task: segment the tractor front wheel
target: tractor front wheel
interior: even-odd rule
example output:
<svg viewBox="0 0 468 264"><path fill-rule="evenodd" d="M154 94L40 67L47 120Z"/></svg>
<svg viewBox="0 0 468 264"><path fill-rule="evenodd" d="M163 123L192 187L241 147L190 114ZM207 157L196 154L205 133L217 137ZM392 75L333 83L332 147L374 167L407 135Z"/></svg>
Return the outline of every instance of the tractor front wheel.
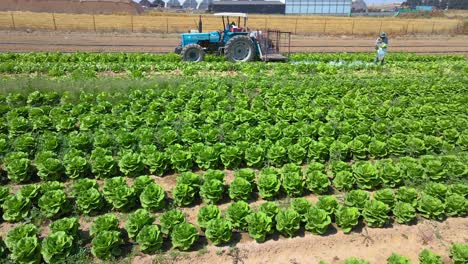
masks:
<svg viewBox="0 0 468 264"><path fill-rule="evenodd" d="M252 61L255 57L256 54L253 42L248 36L240 35L234 37L227 42L225 46L224 53L227 60L234 62L243 62Z"/></svg>
<svg viewBox="0 0 468 264"><path fill-rule="evenodd" d="M196 62L200 62L204 60L205 54L204 50L203 49L200 45L196 44L189 44L183 48L181 52L182 60L185 61Z"/></svg>

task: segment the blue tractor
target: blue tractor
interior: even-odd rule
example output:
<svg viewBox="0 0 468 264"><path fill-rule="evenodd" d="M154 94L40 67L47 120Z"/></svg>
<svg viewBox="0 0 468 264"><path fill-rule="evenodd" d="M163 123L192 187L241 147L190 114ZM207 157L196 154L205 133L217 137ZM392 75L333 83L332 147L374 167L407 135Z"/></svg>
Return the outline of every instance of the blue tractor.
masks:
<svg viewBox="0 0 468 264"><path fill-rule="evenodd" d="M246 62L261 59L267 61L286 61L287 57L279 54L281 41L280 40L281 36L288 35L282 38L288 42L283 46L287 46L289 54L290 32L268 31L265 34L260 31L249 31L246 26L247 22L247 14L243 13L215 13L214 16L221 16L223 24L223 30L210 32L202 32L202 22L200 17L197 31L188 33L181 34L181 43L175 48L175 52L181 55L183 61L199 62L204 60L205 53L211 54L224 55L228 61L237 62ZM275 36L278 39L272 40L269 36ZM241 26L241 18L243 21L243 26Z"/></svg>

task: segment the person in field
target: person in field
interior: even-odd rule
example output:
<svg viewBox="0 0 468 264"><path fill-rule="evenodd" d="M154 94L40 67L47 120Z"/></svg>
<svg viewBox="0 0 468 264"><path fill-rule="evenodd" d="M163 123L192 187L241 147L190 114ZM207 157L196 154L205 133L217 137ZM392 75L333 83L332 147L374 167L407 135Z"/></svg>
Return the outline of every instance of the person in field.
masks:
<svg viewBox="0 0 468 264"><path fill-rule="evenodd" d="M385 32L381 32L383 33L380 33L379 37L376 42L375 47L376 53L376 57L374 63L377 64L380 62L380 66L384 64L385 56L387 52L388 44L388 38L386 33Z"/></svg>

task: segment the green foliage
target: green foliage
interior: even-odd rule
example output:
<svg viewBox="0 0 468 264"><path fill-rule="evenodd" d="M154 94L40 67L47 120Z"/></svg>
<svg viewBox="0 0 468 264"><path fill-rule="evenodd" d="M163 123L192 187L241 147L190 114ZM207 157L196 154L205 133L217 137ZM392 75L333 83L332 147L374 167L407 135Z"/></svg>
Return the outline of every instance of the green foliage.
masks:
<svg viewBox="0 0 468 264"><path fill-rule="evenodd" d="M304 183L301 170L300 167L294 164L287 164L283 166L281 174L281 178L282 186L284 190L288 196L296 197L302 195L302 194L304 190Z"/></svg>
<svg viewBox="0 0 468 264"><path fill-rule="evenodd" d="M411 264L410 259L408 257L396 254L397 253L392 253L392 255L388 258L387 259L387 264Z"/></svg>
<svg viewBox="0 0 468 264"><path fill-rule="evenodd" d="M354 257L350 257L352 258L347 258L344 263L345 264L369 264L369 262L365 260L356 258Z"/></svg>
<svg viewBox="0 0 468 264"><path fill-rule="evenodd" d="M208 239L209 240L215 245L219 245L230 241L232 233L232 226L230 222L224 219L220 218L216 218L207 222L206 227L205 234Z"/></svg>
<svg viewBox="0 0 468 264"><path fill-rule="evenodd" d="M126 224L125 223L125 228L127 231L129 238L134 239L142 228L147 225L151 225L154 221L155 217L150 214L147 210L143 209L137 209L136 211L128 215L128 218Z"/></svg>
<svg viewBox="0 0 468 264"><path fill-rule="evenodd" d="M200 188L203 183L203 181L201 177L199 175L192 172L183 172L183 173L179 175L176 179L177 184L186 184L197 190Z"/></svg>
<svg viewBox="0 0 468 264"><path fill-rule="evenodd" d="M306 181L307 189L313 193L320 194L324 194L328 192L330 186L330 182L326 174L322 172L318 171L308 171L306 175Z"/></svg>
<svg viewBox="0 0 468 264"><path fill-rule="evenodd" d="M292 209L287 209L285 210L280 210L276 216L275 218L276 222L276 229L281 233L289 237L291 237L300 229L301 217L299 213Z"/></svg>
<svg viewBox="0 0 468 264"><path fill-rule="evenodd" d="M425 194L423 194L418 202L418 206L417 208L420 214L424 217L430 219L434 219L441 220L443 219L445 215L444 209L444 204L438 199L429 195Z"/></svg>
<svg viewBox="0 0 468 264"><path fill-rule="evenodd" d="M215 179L207 179L203 184L200 189L200 195L205 203L217 203L220 199L221 201L224 191L224 187L223 183L219 180Z"/></svg>
<svg viewBox="0 0 468 264"><path fill-rule="evenodd" d="M248 229L249 236L256 240L257 242L261 242L265 241L267 235L271 233L273 231L272 228L273 225L271 217L270 217L265 213L261 211L259 212L249 214L246 218ZM268 202L266 203L270 203L272 202Z"/></svg>
<svg viewBox="0 0 468 264"><path fill-rule="evenodd" d="M255 178L256 176L255 171L249 168L244 168L242 169L236 170L234 174L235 178L243 178L249 182L253 185L255 182Z"/></svg>
<svg viewBox="0 0 468 264"><path fill-rule="evenodd" d="M461 244L455 243L450 247L450 251L449 253L452 260L454 264L462 264L467 262L468 260L468 244Z"/></svg>
<svg viewBox="0 0 468 264"><path fill-rule="evenodd" d="M403 202L396 202L396 203L393 209L393 213L395 217L395 219L398 223L403 224L409 223L415 219L416 217L416 210L411 204Z"/></svg>
<svg viewBox="0 0 468 264"><path fill-rule="evenodd" d="M118 231L99 231L94 237L91 242L91 253L96 257L103 260L107 260L121 255L122 251L121 246L123 245L123 241L121 237L121 233Z"/></svg>
<svg viewBox="0 0 468 264"><path fill-rule="evenodd" d="M117 218L114 214L105 214L100 216L95 219L90 228L89 233L90 237L95 237L96 235L105 231L117 231L119 227L119 222Z"/></svg>
<svg viewBox="0 0 468 264"><path fill-rule="evenodd" d="M181 184L177 183L172 192L173 194L174 202L175 202L177 206L187 206L191 205L194 201L195 200L196 190L191 186L187 184Z"/></svg>
<svg viewBox="0 0 468 264"><path fill-rule="evenodd" d="M139 153L127 152L121 158L118 163L119 168L122 173L127 176L134 176L138 175L144 170L144 166L142 158L140 154Z"/></svg>
<svg viewBox="0 0 468 264"><path fill-rule="evenodd" d="M18 263L25 263L36 264L40 263L41 259L41 246L37 237L35 236L27 236L22 238L17 241L13 248L10 248L11 253L10 258Z"/></svg>
<svg viewBox="0 0 468 264"><path fill-rule="evenodd" d="M185 216L183 212L177 209L173 209L167 211L162 214L160 218L161 232L164 234L169 235L172 231L174 227L175 226L186 221Z"/></svg>
<svg viewBox="0 0 468 264"><path fill-rule="evenodd" d="M279 174L275 169L271 168L264 168L260 173L257 184L259 192L259 196L264 199L271 199L275 197L278 193L280 189L281 185L281 183L279 179Z"/></svg>
<svg viewBox="0 0 468 264"><path fill-rule="evenodd" d="M456 194L452 194L447 197L445 201L445 211L448 216L465 216L468 211L468 202L466 198L460 195Z"/></svg>
<svg viewBox="0 0 468 264"><path fill-rule="evenodd" d="M188 250L195 242L198 238L199 235L197 230L196 229L192 224L184 222L174 226L171 235L172 246L181 250Z"/></svg>
<svg viewBox="0 0 468 264"><path fill-rule="evenodd" d="M316 204L317 208L324 210L325 210L328 215L332 215L336 210L338 207L339 206L338 201L335 197L331 196L320 196Z"/></svg>
<svg viewBox="0 0 468 264"><path fill-rule="evenodd" d="M78 210L79 211L85 214L91 214L92 212L96 212L100 210L102 208L103 204L103 197L101 193L96 189L95 188L91 188L84 191L79 192L79 193L76 197L75 203Z"/></svg>
<svg viewBox="0 0 468 264"><path fill-rule="evenodd" d="M32 205L30 199L21 195L20 193L15 195L11 195L7 197L4 201L2 205L3 213L3 220L11 222L17 222L21 220L26 218L29 214Z"/></svg>
<svg viewBox="0 0 468 264"><path fill-rule="evenodd" d="M382 189L375 192L373 198L378 201L380 201L387 205L389 208L393 208L393 206L395 202L395 197L392 189L386 188L384 189Z"/></svg>
<svg viewBox="0 0 468 264"><path fill-rule="evenodd" d="M395 196L396 200L402 202L411 204L412 206L416 206L417 204L418 193L415 188L411 188L403 186L397 190L397 191Z"/></svg>
<svg viewBox="0 0 468 264"><path fill-rule="evenodd" d="M203 230L207 228L208 222L214 219L218 219L221 218L221 212L217 206L213 205L211 205L201 206L197 213L197 223L199 227Z"/></svg>
<svg viewBox="0 0 468 264"><path fill-rule="evenodd" d="M49 191L44 193L38 201L38 205L44 215L48 218L53 218L65 213L69 211L71 208L70 204L67 198L66 193L62 190L55 190Z"/></svg>
<svg viewBox="0 0 468 264"><path fill-rule="evenodd" d="M231 203L227 209L226 214L227 219L232 223L232 227L235 229L242 230L247 230L247 226L246 217L251 213L251 209L248 203L247 203L243 201L236 201L238 202Z"/></svg>
<svg viewBox="0 0 468 264"><path fill-rule="evenodd" d="M294 198L291 202L291 208L297 212L301 217L302 221L305 221L305 215L307 212L312 206L312 202L305 198Z"/></svg>
<svg viewBox="0 0 468 264"><path fill-rule="evenodd" d="M165 193L163 189L160 185L153 183L149 183L143 190L140 195L140 200L141 206L145 209L150 211L154 211L159 210L163 208L165 204L164 201L165 197Z"/></svg>
<svg viewBox="0 0 468 264"><path fill-rule="evenodd" d="M340 191L348 191L352 190L356 182L356 180L351 172L347 171L342 171L338 172L333 180L333 183L334 187Z"/></svg>
<svg viewBox="0 0 468 264"><path fill-rule="evenodd" d="M267 201L268 202L263 202L259 207L259 211L264 213L273 220L275 218L279 211L279 207L278 206L275 202Z"/></svg>
<svg viewBox="0 0 468 264"><path fill-rule="evenodd" d="M345 201L344 203L346 206L355 207L361 210L363 209L367 201L369 201L370 197L369 193L365 191L361 190L353 190L351 191L345 195Z"/></svg>
<svg viewBox="0 0 468 264"><path fill-rule="evenodd" d="M359 220L360 214L358 208L354 207L339 206L336 212L335 211L336 222L338 226L342 229L344 233L350 233L353 227L357 225Z"/></svg>
<svg viewBox="0 0 468 264"><path fill-rule="evenodd" d="M31 184L22 187L17 195L19 195L29 199L30 200L36 203L42 191L41 185L37 184ZM4 201L6 198L8 197L4 197Z"/></svg>
<svg viewBox="0 0 468 264"><path fill-rule="evenodd" d="M446 197L448 190L447 186L441 183L438 183L430 182L425 186L424 191L425 193L438 199L442 201L444 201Z"/></svg>
<svg viewBox="0 0 468 264"><path fill-rule="evenodd" d="M316 206L314 206L309 209L305 215L306 225L305 224L305 229L315 234L324 234L327 230L329 226L331 223L331 219L329 214L325 210L321 209Z"/></svg>
<svg viewBox="0 0 468 264"><path fill-rule="evenodd" d="M441 256L434 253L427 249L424 249L419 255L419 263L422 264L442 264L443 262L442 258Z"/></svg>
<svg viewBox="0 0 468 264"><path fill-rule="evenodd" d="M119 210L124 210L129 208L135 205L136 195L135 188L127 186L125 178L121 177L113 177L104 181L103 190L104 198L111 204L114 209Z"/></svg>
<svg viewBox="0 0 468 264"><path fill-rule="evenodd" d="M63 231L66 234L74 239L78 239L79 235L78 231L79 225L78 219L74 217L67 217L54 221L49 227L52 233Z"/></svg>
<svg viewBox="0 0 468 264"><path fill-rule="evenodd" d="M25 225L20 225L8 231L7 235L5 239L5 243L8 249L12 252L14 251L16 247L18 242L23 238L28 237L36 237L39 233L39 229L38 231L37 227L32 224L23 224Z"/></svg>
<svg viewBox="0 0 468 264"><path fill-rule="evenodd" d="M230 185L229 188L229 197L233 200L237 201L238 200L244 200L244 201L248 200L252 192L252 184L245 178L240 177L236 177Z"/></svg>
<svg viewBox="0 0 468 264"><path fill-rule="evenodd" d="M155 184L153 179L149 176L147 175L143 175L135 178L133 185L133 189L134 188L137 195L139 196L148 185Z"/></svg>
<svg viewBox="0 0 468 264"><path fill-rule="evenodd" d="M372 189L378 186L379 184L379 179L377 173L377 169L370 162L358 161L360 162L356 162L353 166L353 173L355 174L357 186L362 189L369 190L367 189Z"/></svg>
<svg viewBox="0 0 468 264"><path fill-rule="evenodd" d="M52 233L42 241L41 253L46 263L56 263L67 260L67 259L73 252L73 237L69 235L63 231L58 231Z"/></svg>
<svg viewBox="0 0 468 264"><path fill-rule="evenodd" d="M162 233L157 225L146 225L141 229L136 238L136 242L140 245L140 250L146 253L154 253L159 250L161 249L163 241L163 237Z"/></svg>
<svg viewBox="0 0 468 264"><path fill-rule="evenodd" d="M366 223L371 227L382 227L388 222L389 218L388 213L390 209L386 204L380 201L376 200L371 200L366 203L366 204L363 210L362 214Z"/></svg>
<svg viewBox="0 0 468 264"><path fill-rule="evenodd" d="M23 152L11 152L6 156L4 161L5 169L7 173L8 179L16 183L20 183L29 181L32 175L33 169L31 162L28 158L27 154Z"/></svg>

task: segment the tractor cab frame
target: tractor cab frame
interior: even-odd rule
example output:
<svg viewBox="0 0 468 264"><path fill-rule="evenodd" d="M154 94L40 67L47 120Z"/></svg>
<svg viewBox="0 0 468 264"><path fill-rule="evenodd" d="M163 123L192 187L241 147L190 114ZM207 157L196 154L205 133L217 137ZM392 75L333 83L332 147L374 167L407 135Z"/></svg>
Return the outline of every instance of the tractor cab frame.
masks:
<svg viewBox="0 0 468 264"><path fill-rule="evenodd" d="M183 60L196 62L203 61L206 53L221 55L225 56L228 61L239 62L251 61L259 58L265 61L271 60L282 61L286 61L287 57L279 54L280 49L279 45L286 45L289 53L290 42L284 43L278 40L271 40L268 36L280 36L285 34L289 34L289 38L282 38L290 41L290 32L284 32L267 30L266 34L259 31L249 31L247 27L247 14L243 13L232 13L226 12L222 13L216 13L213 15L222 18L223 29L218 31L206 32L202 32L202 19L199 15L198 32L194 32L181 34L181 43L175 50L176 53L180 54ZM281 34L270 34L274 32L278 32Z"/></svg>

